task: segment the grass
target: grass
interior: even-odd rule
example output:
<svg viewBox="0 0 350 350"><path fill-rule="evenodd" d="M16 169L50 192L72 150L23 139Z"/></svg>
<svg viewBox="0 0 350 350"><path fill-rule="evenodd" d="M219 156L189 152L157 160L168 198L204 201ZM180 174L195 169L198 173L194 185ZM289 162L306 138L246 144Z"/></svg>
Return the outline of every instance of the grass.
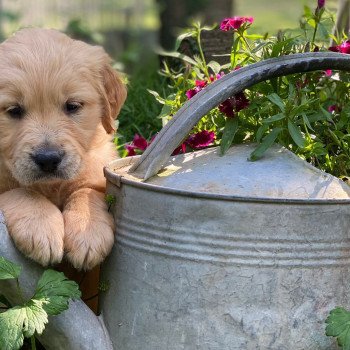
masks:
<svg viewBox="0 0 350 350"><path fill-rule="evenodd" d="M167 95L168 90L165 78L159 75L158 71L159 67L159 62L157 57L153 56L138 66L133 72L129 78L128 91L128 96L125 104L118 118L119 122L119 130L122 134L118 136L119 140L119 144L132 140L135 133L137 133L149 140L162 126L162 121L158 116L162 107L147 90L156 90L163 96Z"/></svg>

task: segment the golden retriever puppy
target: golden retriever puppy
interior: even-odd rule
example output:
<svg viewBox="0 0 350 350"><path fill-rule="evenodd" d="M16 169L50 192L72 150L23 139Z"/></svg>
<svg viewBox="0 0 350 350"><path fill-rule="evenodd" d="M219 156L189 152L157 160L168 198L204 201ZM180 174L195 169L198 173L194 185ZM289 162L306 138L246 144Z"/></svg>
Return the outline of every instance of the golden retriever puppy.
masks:
<svg viewBox="0 0 350 350"><path fill-rule="evenodd" d="M114 130L114 121L126 97L126 90L120 79L110 65L110 59L102 48L71 39L58 31L31 28L21 30L0 45L0 208L4 213L9 232L18 249L31 258L44 265L59 263L65 253L68 260L78 269L90 269L101 262L110 251L114 241L113 222L104 200L105 181L102 167L116 156L110 135Z"/></svg>

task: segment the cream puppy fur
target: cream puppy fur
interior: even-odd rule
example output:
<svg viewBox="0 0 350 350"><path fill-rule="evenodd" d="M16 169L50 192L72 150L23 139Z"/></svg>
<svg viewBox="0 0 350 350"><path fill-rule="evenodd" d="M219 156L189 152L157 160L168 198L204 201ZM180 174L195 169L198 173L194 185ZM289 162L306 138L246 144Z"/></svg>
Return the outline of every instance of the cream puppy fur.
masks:
<svg viewBox="0 0 350 350"><path fill-rule="evenodd" d="M111 134L114 130L114 121L126 97L126 90L120 79L110 65L110 59L102 48L71 39L58 31L31 28L21 30L0 45L0 208L4 213L9 232L17 247L27 256L44 265L59 263L65 253L68 260L78 269L90 269L101 262L110 251L114 241L113 222L104 200L105 181L102 167L116 156L111 140Z"/></svg>

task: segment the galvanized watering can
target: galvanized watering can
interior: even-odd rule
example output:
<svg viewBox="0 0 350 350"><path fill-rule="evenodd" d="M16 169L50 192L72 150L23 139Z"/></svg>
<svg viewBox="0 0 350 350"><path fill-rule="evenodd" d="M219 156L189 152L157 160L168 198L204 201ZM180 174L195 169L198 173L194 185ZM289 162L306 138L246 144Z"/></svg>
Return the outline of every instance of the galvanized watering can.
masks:
<svg viewBox="0 0 350 350"><path fill-rule="evenodd" d="M142 156L117 160L105 168L107 192L115 196L116 243L102 270L102 279L109 282L110 288L101 298L101 316L97 318L89 313L81 302L72 302L72 309L55 318L43 335L42 342L49 349L185 350L246 350L261 349L326 350L337 349L335 342L324 335L324 321L329 311L337 305L350 306L349 288L350 264L350 187L332 176L316 169L277 145L268 151L262 160L255 162L246 161L253 145L234 146L222 158L214 148L174 157L169 156L202 116L229 97L260 81L291 73L330 69L350 70L350 56L334 53L308 53L267 60L233 72L211 84L191 99L163 129ZM0 254L15 261L22 259L8 243L0 246ZM0 280L0 289L10 295L13 288ZM25 276L40 269L34 264L27 264Z"/></svg>

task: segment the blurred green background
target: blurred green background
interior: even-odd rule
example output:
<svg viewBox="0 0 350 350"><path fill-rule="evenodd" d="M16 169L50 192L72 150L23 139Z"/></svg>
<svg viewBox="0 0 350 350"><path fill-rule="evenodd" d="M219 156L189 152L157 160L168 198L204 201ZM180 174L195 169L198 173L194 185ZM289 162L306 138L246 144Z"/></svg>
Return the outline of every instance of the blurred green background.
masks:
<svg viewBox="0 0 350 350"><path fill-rule="evenodd" d="M249 33L274 34L280 29L292 29L297 27L305 5L313 9L317 7L317 0L147 0L74 0L70 1L54 0L0 0L0 39L6 38L21 27L34 26L54 28L67 32L70 36L103 46L116 62L116 68L124 72L128 80L128 98L119 118L119 144L130 141L136 132L149 139L161 126L161 121L158 117L161 107L147 89L158 91L164 97L168 92L167 82L158 72L160 65L159 57L154 53L156 48L161 46L169 50L173 49L175 36L193 19L199 19L207 24L219 23L224 17L239 16L251 16L255 19ZM335 12L337 0L326 0L326 8Z"/></svg>
<svg viewBox="0 0 350 350"><path fill-rule="evenodd" d="M4 38L23 26L34 26L54 28L71 32L72 35L79 36L83 39L95 41L105 46L110 53L118 60L136 60L140 58L134 51L142 51L141 56L150 51L159 43L159 30L162 20L173 25L171 30L174 35L181 30L192 17L201 19L209 23L218 22L224 17L229 17L234 15L253 16L255 20L252 31L275 33L280 29L293 28L298 25L298 21L303 11L303 6L307 5L313 8L318 4L316 0L217 0L74 0L70 1L54 0L0 0L0 32ZM336 0L326 0L327 8L332 9L336 8ZM162 12L169 16L160 18ZM172 10L166 13L166 6ZM169 43L169 49L173 43Z"/></svg>

